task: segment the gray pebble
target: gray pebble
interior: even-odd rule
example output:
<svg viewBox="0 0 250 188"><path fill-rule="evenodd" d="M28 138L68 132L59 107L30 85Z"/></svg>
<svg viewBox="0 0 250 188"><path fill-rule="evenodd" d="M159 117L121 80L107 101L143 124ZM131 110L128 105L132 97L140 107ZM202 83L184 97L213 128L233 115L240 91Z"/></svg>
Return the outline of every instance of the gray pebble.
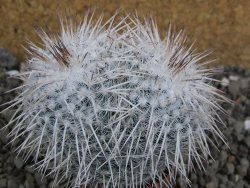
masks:
<svg viewBox="0 0 250 188"><path fill-rule="evenodd" d="M229 93L233 96L231 97L235 98L239 95L240 91L240 87L238 82L232 81L228 87Z"/></svg>
<svg viewBox="0 0 250 188"><path fill-rule="evenodd" d="M11 177L9 177L7 185L7 188L17 188L18 187L18 183L16 182L15 178Z"/></svg>
<svg viewBox="0 0 250 188"><path fill-rule="evenodd" d="M240 161L241 166L248 168L249 168L249 162L246 158L242 158Z"/></svg>
<svg viewBox="0 0 250 188"><path fill-rule="evenodd" d="M191 175L190 180L193 182L191 183L196 183L197 181L197 175L195 173L191 173Z"/></svg>
<svg viewBox="0 0 250 188"><path fill-rule="evenodd" d="M242 78L241 80L240 78L239 85L240 83L240 88L241 90L245 90L249 89L249 84L250 86L249 82L250 83L248 78Z"/></svg>
<svg viewBox="0 0 250 188"><path fill-rule="evenodd" d="M228 176L219 174L217 176L221 183L226 184L226 183L228 180Z"/></svg>
<svg viewBox="0 0 250 188"><path fill-rule="evenodd" d="M214 175L216 171L217 173L219 166L219 161L214 161L211 166L210 173L211 174L213 174ZM227 160L227 157L226 158Z"/></svg>
<svg viewBox="0 0 250 188"><path fill-rule="evenodd" d="M13 168L14 168L13 164L8 164L7 168L7 172L10 173L12 173Z"/></svg>
<svg viewBox="0 0 250 188"><path fill-rule="evenodd" d="M236 133L237 141L241 141L245 138L243 134L239 133L237 135Z"/></svg>
<svg viewBox="0 0 250 188"><path fill-rule="evenodd" d="M0 48L0 67L3 67L7 69L8 70L14 69L18 68L18 63L15 57L11 54L6 49Z"/></svg>
<svg viewBox="0 0 250 188"><path fill-rule="evenodd" d="M43 185L39 185L39 188L45 188L49 187L45 184L41 184Z"/></svg>
<svg viewBox="0 0 250 188"><path fill-rule="evenodd" d="M180 179L182 178L178 178L176 182L178 182L179 185L181 185L181 188L188 188L188 187L187 183L182 180Z"/></svg>
<svg viewBox="0 0 250 188"><path fill-rule="evenodd" d="M225 163L226 159L227 161L228 156L227 152L223 150L220 152L220 162Z"/></svg>
<svg viewBox="0 0 250 188"><path fill-rule="evenodd" d="M245 76L250 77L250 69L246 69L245 72Z"/></svg>
<svg viewBox="0 0 250 188"><path fill-rule="evenodd" d="M28 180L30 182L34 182L34 178L31 174L27 172L25 175L26 180Z"/></svg>
<svg viewBox="0 0 250 188"><path fill-rule="evenodd" d="M201 176L198 181L199 181L200 185L204 187L206 183L205 179L203 179L205 178Z"/></svg>
<svg viewBox="0 0 250 188"><path fill-rule="evenodd" d="M0 179L0 187L3 188L7 186L7 180L5 179Z"/></svg>
<svg viewBox="0 0 250 188"><path fill-rule="evenodd" d="M233 117L229 117L228 120L228 125L230 126L234 126L237 120L234 118Z"/></svg>
<svg viewBox="0 0 250 188"><path fill-rule="evenodd" d="M246 137L245 136L244 142L248 147L249 149L250 147L250 135Z"/></svg>
<svg viewBox="0 0 250 188"><path fill-rule="evenodd" d="M0 131L0 139L1 141L4 145L7 144L8 140L9 139L5 136L10 132L8 132L7 128L5 131Z"/></svg>
<svg viewBox="0 0 250 188"><path fill-rule="evenodd" d="M1 175L0 173L0 179L6 179L7 175L6 173L2 173Z"/></svg>
<svg viewBox="0 0 250 188"><path fill-rule="evenodd" d="M244 122L242 121L238 121L234 124L234 128L235 132L233 132L237 134L235 135L240 134L243 132L244 128Z"/></svg>
<svg viewBox="0 0 250 188"><path fill-rule="evenodd" d="M224 184L220 184L219 188L226 188L228 187Z"/></svg>
<svg viewBox="0 0 250 188"><path fill-rule="evenodd" d="M237 172L239 175L240 176L243 178L247 175L248 168L246 166L238 165L236 168Z"/></svg>
<svg viewBox="0 0 250 188"><path fill-rule="evenodd" d="M210 182L206 184L206 188L218 188L218 183L214 182Z"/></svg>
<svg viewBox="0 0 250 188"><path fill-rule="evenodd" d="M34 183L34 179L33 175L27 172L25 175L26 180L25 181L25 187L28 188L34 188L35 187Z"/></svg>
<svg viewBox="0 0 250 188"><path fill-rule="evenodd" d="M231 181L229 181L226 183L227 187L228 188L234 188L235 187L235 183Z"/></svg>
<svg viewBox="0 0 250 188"><path fill-rule="evenodd" d="M23 166L24 164L24 163L23 159L19 157L15 157L14 160L15 167L20 170Z"/></svg>
<svg viewBox="0 0 250 188"><path fill-rule="evenodd" d="M35 188L34 182L31 182L26 179L25 182L25 188Z"/></svg>
<svg viewBox="0 0 250 188"><path fill-rule="evenodd" d="M233 174L235 170L235 166L231 163L227 163L226 166L228 175L229 174Z"/></svg>
<svg viewBox="0 0 250 188"><path fill-rule="evenodd" d="M230 148L230 149L233 154L237 154L238 150L238 145L235 143L231 143Z"/></svg>
<svg viewBox="0 0 250 188"><path fill-rule="evenodd" d="M245 181L241 180L237 182L235 188L244 188L244 182Z"/></svg>
<svg viewBox="0 0 250 188"><path fill-rule="evenodd" d="M13 155L9 155L7 161L7 163L13 165L14 156Z"/></svg>

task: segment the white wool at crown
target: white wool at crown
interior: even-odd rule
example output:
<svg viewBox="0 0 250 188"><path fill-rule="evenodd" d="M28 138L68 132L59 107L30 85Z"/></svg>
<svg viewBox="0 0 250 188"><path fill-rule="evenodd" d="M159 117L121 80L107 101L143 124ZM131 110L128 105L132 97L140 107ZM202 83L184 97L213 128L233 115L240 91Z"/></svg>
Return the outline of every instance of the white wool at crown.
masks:
<svg viewBox="0 0 250 188"><path fill-rule="evenodd" d="M154 184L165 185L171 187L177 175L182 177L190 184L187 175L196 166L203 170L203 163L211 156L209 146L215 138L224 139L217 125L223 123L218 114L222 109L219 103L229 101L210 83L215 80L211 77L217 70L205 67L210 62L203 60L207 53L198 53L192 50L193 46L185 46L186 38L182 31L175 33L169 30L165 39L161 40L156 26L153 20L142 22L136 17L126 16L115 24L115 19L119 16L114 16L104 23L101 16L95 23L91 18L86 17L78 27L69 21L61 25L61 33L56 35L40 30L40 36L44 47L39 47L31 43L28 51L31 57L27 61L27 70L15 75L23 80L23 84L16 89L19 93L15 99L9 102L5 110L16 107L16 113L6 126L11 128L10 136L12 144L20 137L21 141L15 151L26 160L32 156L36 169L44 175L50 175L55 178L53 186L66 181L69 187L78 188L90 185L108 187L142 187Z"/></svg>

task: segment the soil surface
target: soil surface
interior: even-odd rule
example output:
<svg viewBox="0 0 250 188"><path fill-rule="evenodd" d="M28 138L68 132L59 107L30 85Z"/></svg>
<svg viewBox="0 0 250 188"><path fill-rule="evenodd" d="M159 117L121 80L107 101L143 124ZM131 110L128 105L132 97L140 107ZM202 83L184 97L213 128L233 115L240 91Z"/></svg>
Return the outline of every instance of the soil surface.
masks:
<svg viewBox="0 0 250 188"><path fill-rule="evenodd" d="M169 23L177 29L185 29L191 41L195 40L199 51L210 49L214 52L214 57L218 59L219 64L235 66L246 67L250 68L250 1L246 0L212 0L208 1L202 0L144 0L53 0L38 0L34 1L26 0L0 0L0 16L1 20L0 29L0 47L8 49L20 59L24 60L26 52L21 45L26 46L27 39L34 41L38 41L34 28L47 26L52 30L57 30L58 20L58 15L65 15L65 11L68 15L72 15L78 20L82 20L87 10L96 9L96 17L103 11L106 17L110 17L118 9L124 13L134 13L136 10L140 17L152 15L156 20L163 37L168 29Z"/></svg>

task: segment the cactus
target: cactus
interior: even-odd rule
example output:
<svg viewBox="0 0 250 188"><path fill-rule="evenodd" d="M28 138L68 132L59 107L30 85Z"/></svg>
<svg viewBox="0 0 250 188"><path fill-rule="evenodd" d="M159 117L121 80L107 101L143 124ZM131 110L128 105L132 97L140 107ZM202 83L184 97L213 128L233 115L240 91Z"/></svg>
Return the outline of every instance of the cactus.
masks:
<svg viewBox="0 0 250 188"><path fill-rule="evenodd" d="M223 110L218 102L227 100L210 84L213 80L210 75L216 72L203 66L210 62L202 60L208 53L197 53L185 45L185 35L182 31L178 33L174 33L169 30L166 38L162 41L154 21L140 22L138 18L128 16L121 19L115 26L113 17L103 24L101 16L96 22L86 17L80 26L76 26L70 21L61 25L61 33L56 36L41 30L39 34L43 42L44 47L39 47L31 43L28 52L32 55L28 62L28 69L17 76L23 80L23 85L17 88L19 94L5 110L16 106L16 112L11 120L6 126L12 129L9 135L13 144L21 137L21 141L16 149L17 153L27 159L32 157L37 170L44 175L51 175L54 179L54 185L67 181L69 186L74 188L88 185L108 187L125 187L146 186L150 184L171 185L178 174L189 182L187 176L189 171L196 165L202 169L204 160L210 156L209 143L213 143L209 136L212 135L224 140L223 136L217 126L217 121L221 122L218 112Z"/></svg>

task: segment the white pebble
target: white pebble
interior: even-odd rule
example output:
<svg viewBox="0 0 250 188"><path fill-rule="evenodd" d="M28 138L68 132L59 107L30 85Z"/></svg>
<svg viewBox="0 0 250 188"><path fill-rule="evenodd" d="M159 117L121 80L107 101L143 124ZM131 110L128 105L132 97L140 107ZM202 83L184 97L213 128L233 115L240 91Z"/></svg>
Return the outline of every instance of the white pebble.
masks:
<svg viewBox="0 0 250 188"><path fill-rule="evenodd" d="M227 78L223 77L221 81L221 85L225 87L229 85L229 80Z"/></svg>
<svg viewBox="0 0 250 188"><path fill-rule="evenodd" d="M230 75L229 78L229 80L234 81L238 81L239 79L239 77L234 75Z"/></svg>
<svg viewBox="0 0 250 188"><path fill-rule="evenodd" d="M8 74L6 75L12 76L19 73L19 71L15 70L11 70L6 72Z"/></svg>
<svg viewBox="0 0 250 188"><path fill-rule="evenodd" d="M246 119L248 120L245 120L244 125L245 129L248 130L250 129L250 119Z"/></svg>

